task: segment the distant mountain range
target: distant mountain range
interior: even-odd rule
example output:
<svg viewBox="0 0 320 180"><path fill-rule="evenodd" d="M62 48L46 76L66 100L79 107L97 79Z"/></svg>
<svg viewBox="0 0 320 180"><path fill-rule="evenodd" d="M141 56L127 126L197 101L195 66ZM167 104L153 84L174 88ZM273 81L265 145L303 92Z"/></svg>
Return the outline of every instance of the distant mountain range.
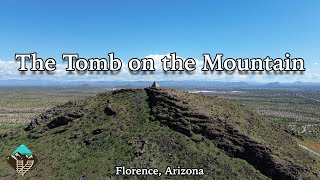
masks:
<svg viewBox="0 0 320 180"><path fill-rule="evenodd" d="M79 87L97 87L120 88L128 88L147 87L152 85L153 81L58 81L38 80L31 79L27 80L0 80L0 87L71 87L75 86ZM246 82L242 81L234 82L212 81L188 81L158 81L161 87L179 88L183 89L194 88L288 88L292 87L296 88L315 87L320 87L320 82L315 83L313 82L299 82L301 81L290 83L272 82L268 83L252 82Z"/></svg>

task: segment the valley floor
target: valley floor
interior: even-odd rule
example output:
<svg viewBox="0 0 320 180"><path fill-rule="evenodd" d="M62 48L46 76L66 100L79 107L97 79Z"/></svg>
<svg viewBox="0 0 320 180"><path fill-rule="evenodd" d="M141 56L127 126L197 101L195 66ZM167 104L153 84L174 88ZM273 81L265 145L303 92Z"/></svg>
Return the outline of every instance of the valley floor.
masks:
<svg viewBox="0 0 320 180"><path fill-rule="evenodd" d="M319 89L305 89L301 88L293 89L286 88L282 89L232 89L228 89L219 89L200 91L191 91L189 92L200 93L210 96L216 96L236 101L247 106L263 115L264 117L268 117L274 121L279 123L305 138L305 141L300 144L307 147L320 154L320 93Z"/></svg>

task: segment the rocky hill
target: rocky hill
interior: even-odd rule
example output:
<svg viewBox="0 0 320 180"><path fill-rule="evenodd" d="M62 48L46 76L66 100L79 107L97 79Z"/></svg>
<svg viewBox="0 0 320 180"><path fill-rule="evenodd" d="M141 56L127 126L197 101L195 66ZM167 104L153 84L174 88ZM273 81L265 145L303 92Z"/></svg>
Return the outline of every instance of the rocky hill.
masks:
<svg viewBox="0 0 320 180"><path fill-rule="evenodd" d="M167 89L125 89L104 93L92 98L70 103L51 109L32 121L25 129L1 134L0 151L1 157L5 157L20 144L26 144L37 157L39 161L35 168L24 176L31 179L100 179L115 178L115 166L136 167L157 167L162 172L168 167L204 168L204 176L161 176L161 178L184 179L314 179L320 179L319 161L303 149L299 148L292 134L278 125L239 104L223 99ZM1 179L10 179L18 177L7 163L0 161L0 173ZM133 179L143 179L134 175ZM150 176L151 180L159 177Z"/></svg>

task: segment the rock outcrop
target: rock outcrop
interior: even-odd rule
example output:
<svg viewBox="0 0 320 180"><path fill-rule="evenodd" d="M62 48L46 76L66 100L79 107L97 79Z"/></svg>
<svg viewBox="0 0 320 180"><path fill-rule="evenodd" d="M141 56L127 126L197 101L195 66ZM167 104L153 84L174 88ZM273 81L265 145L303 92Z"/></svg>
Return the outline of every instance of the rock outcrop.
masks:
<svg viewBox="0 0 320 180"><path fill-rule="evenodd" d="M181 105L180 100L177 98L160 89L147 88L146 91L149 97L150 108L152 109L150 119L153 121L158 121L175 131L179 132L189 137L196 135L200 135L211 140L220 148L230 155L230 156L243 159L267 176L274 179L297 179L305 177L307 170L302 166L300 166L291 161L286 161L276 154L279 153L274 151L266 145L257 141L246 134L241 132L226 120L215 117L211 117L207 115L194 112L188 105ZM186 102L181 104L188 104Z"/></svg>

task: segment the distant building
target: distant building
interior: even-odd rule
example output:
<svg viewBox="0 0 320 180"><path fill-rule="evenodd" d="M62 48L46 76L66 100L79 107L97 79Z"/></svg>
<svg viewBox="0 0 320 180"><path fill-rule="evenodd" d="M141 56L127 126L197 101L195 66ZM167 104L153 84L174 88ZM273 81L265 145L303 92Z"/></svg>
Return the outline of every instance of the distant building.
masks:
<svg viewBox="0 0 320 180"><path fill-rule="evenodd" d="M152 86L150 87L153 88L160 88L160 86L157 82L153 82Z"/></svg>

